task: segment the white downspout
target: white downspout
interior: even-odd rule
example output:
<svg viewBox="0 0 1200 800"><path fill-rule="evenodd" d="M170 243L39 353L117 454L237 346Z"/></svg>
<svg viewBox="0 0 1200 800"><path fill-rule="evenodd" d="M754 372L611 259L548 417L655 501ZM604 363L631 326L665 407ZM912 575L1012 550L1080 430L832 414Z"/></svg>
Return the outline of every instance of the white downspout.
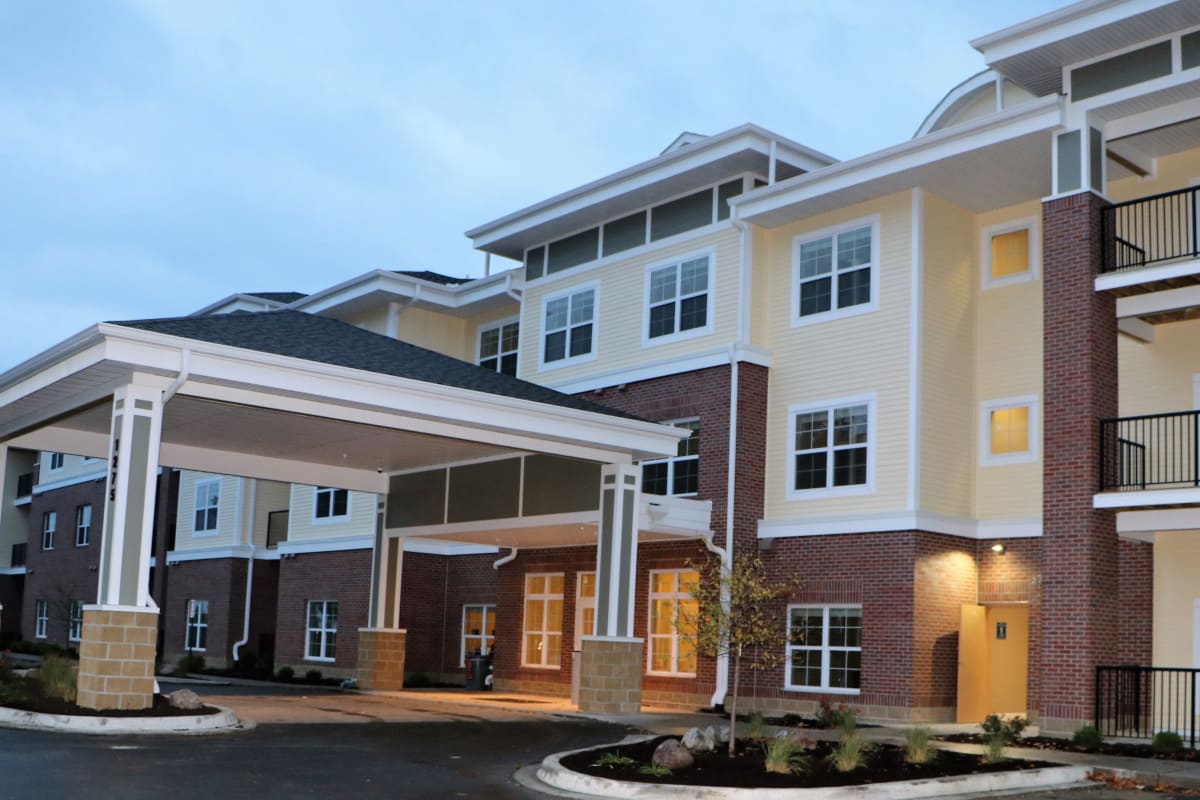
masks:
<svg viewBox="0 0 1200 800"><path fill-rule="evenodd" d="M249 640L250 617L252 600L252 584L255 558L254 529L256 510L257 488L257 479L250 479L249 528L249 548L245 594L243 629L242 638L233 645L232 652L232 659L235 666L238 659L240 650Z"/></svg>
<svg viewBox="0 0 1200 800"><path fill-rule="evenodd" d="M190 376L190 367L191 349L183 349L181 353L180 369L177 376L167 388L163 392L162 399L162 403L165 404L175 395Z"/></svg>
<svg viewBox="0 0 1200 800"><path fill-rule="evenodd" d="M492 566L494 570L498 570L502 566L514 560L518 554L518 547L512 547L509 554L495 561Z"/></svg>
<svg viewBox="0 0 1200 800"><path fill-rule="evenodd" d="M399 328L399 318L402 313L412 306L420 299L421 293L421 284L416 284L411 298L402 303L396 302L390 302L388 305L388 318L386 335L396 339L400 339Z"/></svg>

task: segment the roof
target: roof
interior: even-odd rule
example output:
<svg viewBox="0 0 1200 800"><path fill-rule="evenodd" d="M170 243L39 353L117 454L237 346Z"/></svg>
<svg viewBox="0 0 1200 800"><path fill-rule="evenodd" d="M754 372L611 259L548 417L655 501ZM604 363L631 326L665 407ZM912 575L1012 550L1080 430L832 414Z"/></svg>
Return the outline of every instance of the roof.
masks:
<svg viewBox="0 0 1200 800"><path fill-rule="evenodd" d="M447 285L459 285L469 282L474 279L467 277L454 277L426 270L396 270L394 273L438 284Z"/></svg>
<svg viewBox="0 0 1200 800"><path fill-rule="evenodd" d="M274 302L287 304L306 297L306 293L290 291L292 292L251 292L243 293L250 296Z"/></svg>
<svg viewBox="0 0 1200 800"><path fill-rule="evenodd" d="M339 320L292 310L239 312L215 316L166 318L111 322L112 325L261 352L533 402L630 419L640 419L629 414L505 375L423 348L362 329Z"/></svg>

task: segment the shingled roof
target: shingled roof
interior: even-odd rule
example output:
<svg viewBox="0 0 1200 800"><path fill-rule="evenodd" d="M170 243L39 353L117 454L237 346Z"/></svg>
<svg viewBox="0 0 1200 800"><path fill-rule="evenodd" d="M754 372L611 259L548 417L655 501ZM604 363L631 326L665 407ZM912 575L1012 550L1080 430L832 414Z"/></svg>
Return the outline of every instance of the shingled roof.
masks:
<svg viewBox="0 0 1200 800"><path fill-rule="evenodd" d="M423 280L428 282L446 285L460 285L468 282L474 279L465 277L459 278L425 270L397 270L395 274L398 274Z"/></svg>
<svg viewBox="0 0 1200 800"><path fill-rule="evenodd" d="M244 311L201 317L181 317L112 322L108 324L229 346L518 399L630 419L638 419L629 414L471 364L436 352L365 330L339 320L291 310L279 310L253 313Z"/></svg>
<svg viewBox="0 0 1200 800"><path fill-rule="evenodd" d="M303 298L307 296L304 292L248 292L247 295L265 300L287 304Z"/></svg>

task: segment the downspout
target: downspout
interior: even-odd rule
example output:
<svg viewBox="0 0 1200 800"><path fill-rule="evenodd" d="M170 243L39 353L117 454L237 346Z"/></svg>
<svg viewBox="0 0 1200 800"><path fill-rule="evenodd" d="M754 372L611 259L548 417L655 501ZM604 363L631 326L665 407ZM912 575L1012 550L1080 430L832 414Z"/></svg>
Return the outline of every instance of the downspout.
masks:
<svg viewBox="0 0 1200 800"><path fill-rule="evenodd" d="M514 560L518 554L518 547L512 547L509 554L495 561L492 566L494 570L498 570L502 566Z"/></svg>
<svg viewBox="0 0 1200 800"><path fill-rule="evenodd" d="M252 585L255 559L254 526L256 511L257 487L257 479L250 479L250 492L249 514L250 524L249 547L245 593L243 629L242 638L233 645L232 652L232 659L235 666L239 657L240 648L246 645L249 639L250 620L252 597Z"/></svg>
<svg viewBox="0 0 1200 800"><path fill-rule="evenodd" d="M399 330L399 318L402 313L412 306L420 299L422 285L416 284L414 288L413 296L403 303L391 302L388 305L388 313L387 330L386 335L396 339L400 339Z"/></svg>
<svg viewBox="0 0 1200 800"><path fill-rule="evenodd" d="M180 368L175 378L162 393L161 405L164 405L175 396L190 376L190 364L191 352L190 348L186 348L181 351ZM152 595L147 595L148 607L156 612L160 610Z"/></svg>

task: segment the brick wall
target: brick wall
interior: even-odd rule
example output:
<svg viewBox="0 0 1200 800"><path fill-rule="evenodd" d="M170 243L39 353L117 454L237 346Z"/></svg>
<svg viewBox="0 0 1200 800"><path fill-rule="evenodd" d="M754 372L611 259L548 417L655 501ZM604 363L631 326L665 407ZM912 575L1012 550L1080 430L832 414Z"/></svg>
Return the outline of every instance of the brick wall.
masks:
<svg viewBox="0 0 1200 800"><path fill-rule="evenodd" d="M312 668L318 670L328 677L354 677L357 659L358 629L367 625L371 562L371 550L354 550L323 553L298 554L280 561L276 640L276 667L290 665L299 677ZM305 660L307 613L308 600L333 600L339 603L338 631L335 663Z"/></svg>
<svg viewBox="0 0 1200 800"><path fill-rule="evenodd" d="M1039 671L1041 644L1041 599L1043 542L1038 538L978 541L976 554L979 576L978 602L982 604L1028 604L1029 620L1027 708L1032 712L1039 708ZM1006 548L1002 554L991 550L994 544L1002 544Z"/></svg>
<svg viewBox="0 0 1200 800"><path fill-rule="evenodd" d="M1153 562L1154 546L1150 543L1122 539L1119 544L1119 619L1120 633L1117 650L1111 663L1149 665L1153 664Z"/></svg>
<svg viewBox="0 0 1200 800"><path fill-rule="evenodd" d="M957 703L958 641L962 605L976 603L978 576L975 554L975 542L938 534L919 533L915 535L916 552L912 634L913 638L911 708L924 710L922 716L952 719Z"/></svg>
<svg viewBox="0 0 1200 800"><path fill-rule="evenodd" d="M233 642L240 638L244 605L246 565L245 559L222 558L178 562L169 568L171 590L165 604L161 606L160 625L163 631L163 645L160 656L164 664L173 665L187 654L186 637L187 608L189 600L208 600L208 622L205 651L196 653L205 657L206 666L221 668L230 667L230 651Z"/></svg>
<svg viewBox="0 0 1200 800"><path fill-rule="evenodd" d="M437 555L405 552L403 557L399 627L407 631L405 673L419 672L435 678L440 674L442 666L440 655L443 651L443 621L447 614L446 579L449 557Z"/></svg>
<svg viewBox="0 0 1200 800"><path fill-rule="evenodd" d="M505 550L500 553L447 557L446 588L446 612L441 620L442 642L442 673L445 680L463 680L464 671L459 665L461 653L462 609L465 604L496 604L500 571L492 568L493 562L505 555Z"/></svg>

